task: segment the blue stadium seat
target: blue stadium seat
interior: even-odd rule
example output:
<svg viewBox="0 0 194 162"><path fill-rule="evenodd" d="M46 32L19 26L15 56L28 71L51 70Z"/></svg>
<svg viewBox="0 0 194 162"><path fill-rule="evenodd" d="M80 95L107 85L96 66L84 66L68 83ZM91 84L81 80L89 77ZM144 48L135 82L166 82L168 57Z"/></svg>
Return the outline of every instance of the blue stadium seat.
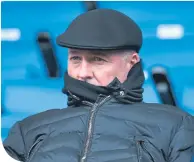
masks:
<svg viewBox="0 0 194 162"><path fill-rule="evenodd" d="M168 70L169 74L169 78L171 81L175 95L176 98L179 106L185 111L189 113L194 116L194 104L193 100L194 92L194 78L192 74L193 74L194 70L194 66L193 65L189 65L187 66L180 66L173 68L169 68Z"/></svg>
<svg viewBox="0 0 194 162"><path fill-rule="evenodd" d="M148 70L144 70L145 81L143 86L144 90L143 96L144 100L144 102L149 103L161 103L161 101L158 93L155 86L154 87L154 83L151 76L150 75L149 71Z"/></svg>
<svg viewBox="0 0 194 162"><path fill-rule="evenodd" d="M5 108L4 112L35 112L44 111L42 110L58 107L65 107L66 105L66 97L62 92L62 88L64 84L62 79L38 79L36 80L16 80L4 81L3 84L4 101L3 101Z"/></svg>
<svg viewBox="0 0 194 162"><path fill-rule="evenodd" d="M44 61L41 57L40 53L38 49L38 45L35 43L35 39L30 41L21 41L13 42L3 41L2 44L2 79L5 80L25 79L30 78L32 79L37 78L46 77L46 68L44 65Z"/></svg>
<svg viewBox="0 0 194 162"><path fill-rule="evenodd" d="M4 81L3 84L3 98L2 127L2 140L6 137L9 130L13 124L17 121L21 120L26 117L49 109L60 108L66 108L67 106L67 96L62 93L63 81L62 79L39 79L37 80L14 80Z"/></svg>

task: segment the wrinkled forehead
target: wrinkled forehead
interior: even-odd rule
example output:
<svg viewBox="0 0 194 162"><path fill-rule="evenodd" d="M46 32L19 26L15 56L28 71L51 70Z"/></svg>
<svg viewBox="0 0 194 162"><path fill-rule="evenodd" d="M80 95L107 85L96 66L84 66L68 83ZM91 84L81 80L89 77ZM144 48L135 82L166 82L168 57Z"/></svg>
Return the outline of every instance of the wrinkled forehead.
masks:
<svg viewBox="0 0 194 162"><path fill-rule="evenodd" d="M75 49L69 48L68 50L68 54L79 55L77 54L90 55L97 55L106 56L117 55L123 53L123 51L115 50L91 50L79 49Z"/></svg>

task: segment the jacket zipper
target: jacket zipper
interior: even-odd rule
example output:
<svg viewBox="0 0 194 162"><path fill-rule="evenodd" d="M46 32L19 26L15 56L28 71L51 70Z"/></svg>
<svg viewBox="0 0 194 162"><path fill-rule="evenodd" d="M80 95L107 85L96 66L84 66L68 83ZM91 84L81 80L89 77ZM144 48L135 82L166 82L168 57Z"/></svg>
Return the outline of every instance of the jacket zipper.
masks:
<svg viewBox="0 0 194 162"><path fill-rule="evenodd" d="M91 145L91 141L93 126L94 118L97 111L96 111L98 107L102 105L104 103L109 99L110 99L110 96L105 97L100 103L95 103L92 108L91 110L91 114L89 119L88 130L87 137L84 150L83 155L80 161L81 162L86 162L87 154L88 154L89 146Z"/></svg>
<svg viewBox="0 0 194 162"><path fill-rule="evenodd" d="M82 101L82 103L88 106L93 107L94 104L90 102L86 101Z"/></svg>

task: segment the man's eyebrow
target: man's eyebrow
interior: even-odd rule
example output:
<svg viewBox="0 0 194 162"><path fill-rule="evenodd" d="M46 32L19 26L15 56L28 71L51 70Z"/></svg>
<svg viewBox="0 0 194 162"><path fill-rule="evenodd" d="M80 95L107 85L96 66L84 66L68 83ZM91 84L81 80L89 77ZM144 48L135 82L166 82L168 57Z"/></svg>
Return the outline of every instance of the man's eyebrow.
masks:
<svg viewBox="0 0 194 162"><path fill-rule="evenodd" d="M94 55L104 57L108 57L109 53L106 51L91 51L90 53Z"/></svg>
<svg viewBox="0 0 194 162"><path fill-rule="evenodd" d="M74 50L72 49L68 51L69 53L74 54L79 54L81 52L78 50Z"/></svg>
<svg viewBox="0 0 194 162"><path fill-rule="evenodd" d="M70 49L68 52L71 54L75 54L76 56L76 54L87 53L95 56L104 57L108 58L111 53L112 52L107 51L97 50L87 50L83 51L74 49Z"/></svg>

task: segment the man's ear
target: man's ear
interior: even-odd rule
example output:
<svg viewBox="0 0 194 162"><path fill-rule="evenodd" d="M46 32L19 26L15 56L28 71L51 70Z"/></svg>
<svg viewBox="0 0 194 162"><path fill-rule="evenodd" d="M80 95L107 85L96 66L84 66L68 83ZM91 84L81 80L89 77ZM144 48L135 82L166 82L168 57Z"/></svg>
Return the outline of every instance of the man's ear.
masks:
<svg viewBox="0 0 194 162"><path fill-rule="evenodd" d="M137 54L136 52L132 54L131 57L131 61L130 59L131 66L132 66L139 62L140 60L140 56L139 58L138 52Z"/></svg>

